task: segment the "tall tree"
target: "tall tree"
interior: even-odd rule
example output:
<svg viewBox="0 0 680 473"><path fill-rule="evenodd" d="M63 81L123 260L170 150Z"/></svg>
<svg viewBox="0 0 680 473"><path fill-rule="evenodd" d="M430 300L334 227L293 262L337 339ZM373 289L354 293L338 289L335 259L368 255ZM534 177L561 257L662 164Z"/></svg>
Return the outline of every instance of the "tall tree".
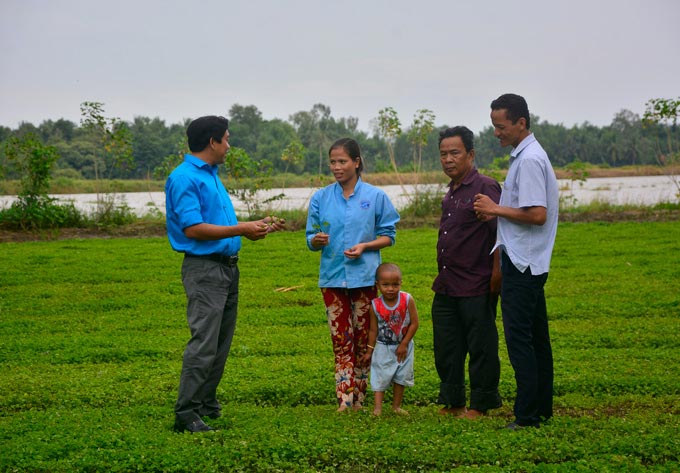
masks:
<svg viewBox="0 0 680 473"><path fill-rule="evenodd" d="M264 123L261 112L253 105L244 106L237 104L233 104L229 111L229 120L230 142L232 146L242 148L250 157L255 157L257 153L257 149L261 138L262 130Z"/></svg>
<svg viewBox="0 0 680 473"><path fill-rule="evenodd" d="M55 148L44 144L32 133L28 133L20 137L11 137L5 144L5 152L10 162L14 164L21 178L21 188L19 197L27 202L32 203L42 199L47 199L52 166L59 157Z"/></svg>
<svg viewBox="0 0 680 473"><path fill-rule="evenodd" d="M281 160L283 150L293 141L299 141L295 130L291 124L279 119L268 120L262 123L260 137L256 151L252 157L254 160L259 162L266 161L270 162L274 170L279 171L283 171L286 167L286 163Z"/></svg>
<svg viewBox="0 0 680 473"><path fill-rule="evenodd" d="M100 145L97 149L97 153L93 157L95 172L95 178L98 180L103 177L111 178L116 177L115 170L119 170L123 173L131 168L133 161L131 133L126 123L117 118L105 117L103 103L95 102L83 102L81 105L82 125Z"/></svg>
<svg viewBox="0 0 680 473"><path fill-rule="evenodd" d="M178 143L185 141L184 127L177 125L168 127L164 121L157 117L152 119L147 117L136 116L129 126L132 138L132 148L134 163L130 171L131 176L137 178L150 178L157 167L163 162L164 158L178 152Z"/></svg>
<svg viewBox="0 0 680 473"><path fill-rule="evenodd" d="M422 171L423 149L427 144L434 127L435 114L431 111L426 109L421 109L415 112L412 124L406 135L413 146L413 172L416 176Z"/></svg>
<svg viewBox="0 0 680 473"><path fill-rule="evenodd" d="M680 148L678 145L678 130L677 123L680 116L680 97L677 99L650 99L646 104L646 108L643 118L643 122L646 127L662 128L664 134L666 147L661 146L661 140L657 138L656 143L658 151L657 158L658 162L664 165L677 165L680 161ZM676 174L669 176L677 189L676 197L680 200L680 177Z"/></svg>
<svg viewBox="0 0 680 473"><path fill-rule="evenodd" d="M616 160L622 164L629 165L642 164L641 160L640 145L640 137L641 123L640 116L628 110L621 110L613 119L611 126L616 133L614 144L614 151L616 155Z"/></svg>
<svg viewBox="0 0 680 473"><path fill-rule="evenodd" d="M401 123L397 113L392 107L387 107L380 110L376 126L376 132L384 141L387 147L390 162L404 193L407 194L402 177L397 164L394 146L397 138L402 134Z"/></svg>
<svg viewBox="0 0 680 473"><path fill-rule="evenodd" d="M318 165L317 170L318 174L322 174L323 164L327 150L333 140L329 132L332 127L331 108L323 104L316 103L310 111L300 111L290 116L289 120L292 124L300 140L307 150L308 161L307 171L313 171L310 165L314 156L318 157Z"/></svg>

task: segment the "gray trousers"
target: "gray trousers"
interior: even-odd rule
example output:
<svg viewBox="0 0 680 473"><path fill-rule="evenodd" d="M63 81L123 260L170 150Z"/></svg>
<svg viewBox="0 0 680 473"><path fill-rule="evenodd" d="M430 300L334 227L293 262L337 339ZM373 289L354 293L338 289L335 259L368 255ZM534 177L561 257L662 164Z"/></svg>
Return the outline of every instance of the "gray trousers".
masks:
<svg viewBox="0 0 680 473"><path fill-rule="evenodd" d="M185 423L189 423L199 416L222 409L216 397L217 387L223 375L225 365L230 349L236 324L238 297L239 271L237 266L228 266L211 260L185 257L182 267L182 279L187 299L187 320L191 335L184 352L182 369L175 409L176 418Z"/></svg>

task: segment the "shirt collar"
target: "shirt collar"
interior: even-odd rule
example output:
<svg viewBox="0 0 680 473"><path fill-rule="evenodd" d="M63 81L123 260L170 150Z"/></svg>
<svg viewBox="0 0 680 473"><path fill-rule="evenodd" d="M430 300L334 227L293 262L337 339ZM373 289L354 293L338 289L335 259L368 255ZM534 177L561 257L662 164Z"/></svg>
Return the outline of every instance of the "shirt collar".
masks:
<svg viewBox="0 0 680 473"><path fill-rule="evenodd" d="M473 165L473 166L467 174L462 180L460 185L469 185L474 181L475 177L478 173L478 172L477 168ZM452 189L454 184L452 180L451 180L448 186Z"/></svg>
<svg viewBox="0 0 680 473"><path fill-rule="evenodd" d="M213 174L217 174L218 165L211 165L207 163L199 158L191 154L187 153L184 158L186 162L191 164L199 168L205 169L209 171Z"/></svg>
<svg viewBox="0 0 680 473"><path fill-rule="evenodd" d="M533 133L531 133L521 141L517 147L512 150L510 154L511 158L515 158L530 144L536 141L536 140Z"/></svg>
<svg viewBox="0 0 680 473"><path fill-rule="evenodd" d="M363 184L360 176L359 176L355 185L355 187L351 195L349 196L356 194L360 189ZM335 182L336 192L342 193L343 191L342 187L337 181Z"/></svg>

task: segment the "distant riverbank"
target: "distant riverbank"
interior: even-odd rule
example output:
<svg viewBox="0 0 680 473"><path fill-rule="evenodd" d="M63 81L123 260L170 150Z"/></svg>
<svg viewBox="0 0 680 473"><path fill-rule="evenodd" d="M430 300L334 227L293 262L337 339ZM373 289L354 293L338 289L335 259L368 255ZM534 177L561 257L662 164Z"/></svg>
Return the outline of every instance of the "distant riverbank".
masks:
<svg viewBox="0 0 680 473"><path fill-rule="evenodd" d="M123 179L99 181L61 177L57 174L50 182L49 194L95 194L99 192L134 193L162 192L164 188L164 180L131 180ZM577 172L589 178L607 178L647 176L680 175L680 166L629 166L613 168L586 165ZM334 182L331 175L287 174L276 174L270 178L271 189L292 188L317 188ZM364 172L363 177L367 182L379 186L384 186L415 183L416 177L411 172L403 172L398 175L393 172ZM447 184L448 178L439 170L423 172L417 175L418 183L425 184ZM20 189L20 183L16 180L0 180L0 195L16 195ZM555 168L558 179L572 180L578 177L575 171L559 168ZM506 170L490 170L480 169L480 172L491 175L497 179L502 180ZM230 183L228 179L223 179L228 188Z"/></svg>
<svg viewBox="0 0 680 473"><path fill-rule="evenodd" d="M599 177L578 181L559 179L560 195L564 206L587 205L596 202L606 203L612 205L626 205L649 206L661 203L678 203L677 189L671 176L621 176L619 177ZM258 200L263 201L278 195L284 195L279 199L270 203L272 211L306 210L309 200L318 187L303 187L299 188L272 189L258 193ZM165 213L165 192L152 191L150 192L127 192L114 194L117 204L126 205L139 217L152 213ZM87 213L95 210L97 205L97 193L85 193L83 194L52 194L51 196L65 203L72 202L78 209ZM399 210L409 203L409 197L414 191L414 185L401 185L379 185L385 191ZM445 183L419 185L418 192L438 193L445 194ZM0 196L0 207L10 206L17 196ZM234 205L237 211L242 214L248 211L246 204L234 198Z"/></svg>

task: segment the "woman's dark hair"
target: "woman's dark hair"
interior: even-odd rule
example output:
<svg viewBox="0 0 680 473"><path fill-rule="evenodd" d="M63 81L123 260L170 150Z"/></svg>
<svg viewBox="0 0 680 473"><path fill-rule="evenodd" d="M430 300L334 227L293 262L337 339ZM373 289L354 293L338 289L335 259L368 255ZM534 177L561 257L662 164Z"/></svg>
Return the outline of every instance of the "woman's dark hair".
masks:
<svg viewBox="0 0 680 473"><path fill-rule="evenodd" d="M530 117L527 102L522 96L515 94L508 93L502 95L491 103L491 110L497 110L506 109L506 118L514 124L521 118L525 118L526 125L526 129L530 129Z"/></svg>
<svg viewBox="0 0 680 473"><path fill-rule="evenodd" d="M187 128L186 132L188 140L188 144L190 151L195 152L203 151L210 143L210 138L219 143L223 138L225 133L228 129L229 122L228 119L220 116L203 116L192 121Z"/></svg>
<svg viewBox="0 0 680 473"><path fill-rule="evenodd" d="M466 152L469 152L474 149L474 135L471 130L464 126L455 126L457 127L448 128L440 131L439 136L439 146L444 139L459 136L463 142Z"/></svg>
<svg viewBox="0 0 680 473"><path fill-rule="evenodd" d="M358 176L360 176L363 169L363 160L361 157L361 152L360 147L357 141L351 138L341 138L332 144L328 151L329 156L334 149L341 148L346 152L349 157L355 161L359 160L359 165L356 171Z"/></svg>

